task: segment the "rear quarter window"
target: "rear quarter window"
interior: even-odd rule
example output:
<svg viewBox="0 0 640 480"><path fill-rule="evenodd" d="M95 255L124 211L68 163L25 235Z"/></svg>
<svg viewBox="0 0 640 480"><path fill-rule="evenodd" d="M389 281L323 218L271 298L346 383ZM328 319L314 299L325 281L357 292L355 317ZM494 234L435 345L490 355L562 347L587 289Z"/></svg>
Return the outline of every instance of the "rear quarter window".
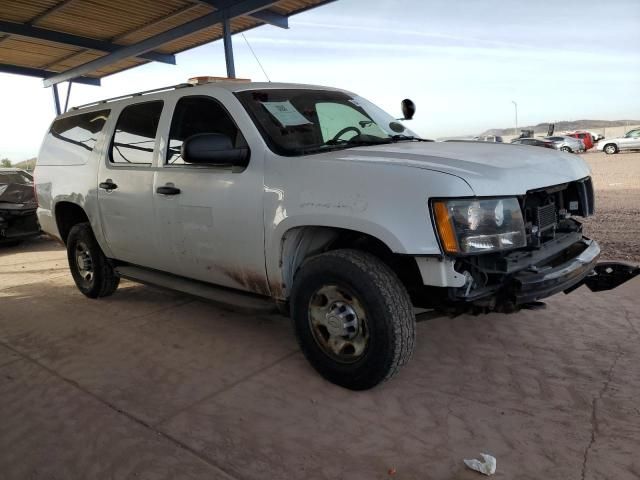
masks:
<svg viewBox="0 0 640 480"><path fill-rule="evenodd" d="M87 163L88 159L100 140L104 127L109 116L110 110L101 110L73 115L58 119L54 121L46 137L38 159L38 165L81 165Z"/></svg>
<svg viewBox="0 0 640 480"><path fill-rule="evenodd" d="M31 176L23 172L15 171L17 172L4 172L0 171L0 184L13 184L32 185L33 181Z"/></svg>

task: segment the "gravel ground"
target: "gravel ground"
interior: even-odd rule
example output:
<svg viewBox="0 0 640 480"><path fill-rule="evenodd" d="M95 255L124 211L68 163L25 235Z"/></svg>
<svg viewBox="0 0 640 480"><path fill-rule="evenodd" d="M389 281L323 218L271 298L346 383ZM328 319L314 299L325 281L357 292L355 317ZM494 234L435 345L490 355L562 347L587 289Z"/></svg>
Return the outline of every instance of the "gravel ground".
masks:
<svg viewBox="0 0 640 480"><path fill-rule="evenodd" d="M586 235L595 239L600 243L603 259L631 261L629 262L640 263L640 153L625 153L613 155L608 155L601 153L588 153L581 156L591 166L596 192L596 216L585 220L585 229Z"/></svg>

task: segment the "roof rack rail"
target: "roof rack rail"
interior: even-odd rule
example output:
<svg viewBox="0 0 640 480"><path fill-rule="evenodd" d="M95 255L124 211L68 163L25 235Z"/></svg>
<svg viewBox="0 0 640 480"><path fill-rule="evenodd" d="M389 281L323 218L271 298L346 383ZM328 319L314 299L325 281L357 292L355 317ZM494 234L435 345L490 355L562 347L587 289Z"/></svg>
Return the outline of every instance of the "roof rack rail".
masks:
<svg viewBox="0 0 640 480"><path fill-rule="evenodd" d="M131 98L160 92L189 87L193 87L194 85L190 83L182 83L176 85L158 88L120 96L92 102L78 106L74 106L69 110L78 110L89 107L116 101L128 98Z"/></svg>

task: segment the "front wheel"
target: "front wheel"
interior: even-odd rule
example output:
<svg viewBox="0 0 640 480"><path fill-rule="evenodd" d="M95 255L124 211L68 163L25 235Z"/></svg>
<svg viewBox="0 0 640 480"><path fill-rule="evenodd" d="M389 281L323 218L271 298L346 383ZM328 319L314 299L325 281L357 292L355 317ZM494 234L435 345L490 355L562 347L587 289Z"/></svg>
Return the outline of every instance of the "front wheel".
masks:
<svg viewBox="0 0 640 480"><path fill-rule="evenodd" d="M415 338L415 317L408 293L395 273L379 259L365 252L344 249L328 252L317 256L307 261L296 275L292 293L292 315L297 339L304 354L313 367L324 377L331 382L353 390L365 390L391 378L410 358L414 348Z"/></svg>
<svg viewBox="0 0 640 480"><path fill-rule="evenodd" d="M67 239L67 253L69 266L76 285L83 294L90 298L104 297L113 294L119 285L119 278L98 244L94 236L89 223L82 223L76 225L71 229Z"/></svg>
<svg viewBox="0 0 640 480"><path fill-rule="evenodd" d="M567 153L572 153L572 152L571 148L567 146L562 146L560 150Z"/></svg>
<svg viewBox="0 0 640 480"><path fill-rule="evenodd" d="M604 148L604 152L607 154L613 154L617 153L618 150L616 145L614 144L606 144Z"/></svg>

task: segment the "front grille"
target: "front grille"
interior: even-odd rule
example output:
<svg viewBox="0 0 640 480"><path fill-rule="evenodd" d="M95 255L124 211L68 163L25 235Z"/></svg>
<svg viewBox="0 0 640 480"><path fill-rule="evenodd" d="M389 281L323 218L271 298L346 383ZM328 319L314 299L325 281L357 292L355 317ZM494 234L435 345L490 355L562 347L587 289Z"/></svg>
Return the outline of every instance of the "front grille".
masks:
<svg viewBox="0 0 640 480"><path fill-rule="evenodd" d="M546 205L537 207L535 217L535 223L538 227L539 232L543 232L556 226L557 218L556 205L553 203Z"/></svg>
<svg viewBox="0 0 640 480"><path fill-rule="evenodd" d="M575 216L582 217L591 215L594 209L593 188L591 178L587 177L580 180L564 184L528 191L522 202L522 209L528 246L536 248L541 247L544 243L555 238L558 233L580 231L581 227L580 223L574 219Z"/></svg>

